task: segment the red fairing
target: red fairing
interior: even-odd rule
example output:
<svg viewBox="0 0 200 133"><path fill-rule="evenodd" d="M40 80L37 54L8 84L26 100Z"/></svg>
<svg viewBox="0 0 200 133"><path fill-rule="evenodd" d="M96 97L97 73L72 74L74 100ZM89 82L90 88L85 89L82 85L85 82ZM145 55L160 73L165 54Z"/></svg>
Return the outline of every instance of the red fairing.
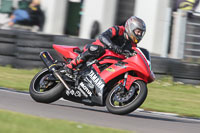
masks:
<svg viewBox="0 0 200 133"><path fill-rule="evenodd" d="M106 50L105 54L98 59L99 60L99 64L109 63L113 64L101 72L96 64L91 65L93 66L93 67L104 81L106 83L120 75L130 71L132 71L138 76L134 76L128 75L127 80L126 87L128 91L133 82L137 80L142 80L147 83L148 83L152 82L155 78L154 73L151 71L148 63L145 56L143 54L138 48L133 45L132 49L134 49L135 50L137 54L131 57L126 59L124 55L117 54L109 50ZM56 45L54 43L53 47L55 50L67 58L74 58L78 56L78 54L73 51L80 48L72 46L68 46ZM112 57L117 58L120 60L113 59L109 59L105 57Z"/></svg>
<svg viewBox="0 0 200 133"><path fill-rule="evenodd" d="M149 82L147 83L150 83L154 81L155 80L155 76L153 72L154 71L151 71L151 75L148 80Z"/></svg>
<svg viewBox="0 0 200 133"><path fill-rule="evenodd" d="M130 71L134 71L138 76L138 77L142 77L142 78L147 84L149 75L148 71L141 67L140 69L140 65L132 63L128 63L130 64L126 64L122 67L123 66L117 66L114 64L109 67L103 71L100 75L105 82L106 83L113 79L114 78L126 72ZM112 69L112 71L107 71L111 69Z"/></svg>
<svg viewBox="0 0 200 133"><path fill-rule="evenodd" d="M124 55L120 55L113 52L109 50L105 50L105 54L98 59L99 60L99 64L111 63L114 64L118 62L118 60L112 59L103 59L106 57L113 57L121 59L125 59L125 56Z"/></svg>
<svg viewBox="0 0 200 133"><path fill-rule="evenodd" d="M79 55L73 51L76 49L81 50L76 46L66 46L53 44L53 48L59 53L61 54L66 58L75 58Z"/></svg>
<svg viewBox="0 0 200 133"><path fill-rule="evenodd" d="M120 75L129 71L134 71L136 73L137 77L132 78L131 81L134 81L139 79L145 81L147 83L152 82L153 78L152 77L152 73L146 60L137 48L134 48L134 50L138 53L134 56L129 58L122 61L125 64L121 65L117 63L112 65L100 73L100 75L105 82L106 83L107 83L114 78ZM111 70L113 71L110 71Z"/></svg>
<svg viewBox="0 0 200 133"><path fill-rule="evenodd" d="M118 62L117 60L105 59L101 61L100 60L99 64L111 63L114 64Z"/></svg>
<svg viewBox="0 0 200 133"><path fill-rule="evenodd" d="M123 59L125 59L125 56L123 55L117 54L111 51L106 49L105 52L105 54L99 58L98 59L98 60L102 60L101 59L106 57L109 56L118 58Z"/></svg>
<svg viewBox="0 0 200 133"><path fill-rule="evenodd" d="M139 53L142 58L143 56L142 60L143 59L145 64L148 68L149 71L147 72L151 75L148 77L148 83L150 83L154 81L155 80L155 76L153 72L154 71L151 71L147 61L143 54L140 52L140 50L135 47L132 48Z"/></svg>
<svg viewBox="0 0 200 133"><path fill-rule="evenodd" d="M94 69L95 69L98 74L100 74L100 71L97 65L95 64L92 65Z"/></svg>

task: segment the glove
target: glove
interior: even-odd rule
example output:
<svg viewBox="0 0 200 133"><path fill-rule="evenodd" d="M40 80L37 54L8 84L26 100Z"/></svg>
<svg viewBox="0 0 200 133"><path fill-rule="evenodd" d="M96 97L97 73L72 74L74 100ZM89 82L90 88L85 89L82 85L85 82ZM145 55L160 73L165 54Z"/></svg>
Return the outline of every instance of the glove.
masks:
<svg viewBox="0 0 200 133"><path fill-rule="evenodd" d="M118 54L122 54L123 50L118 46L117 45L113 45L111 48L111 50Z"/></svg>
<svg viewBox="0 0 200 133"><path fill-rule="evenodd" d="M125 55L127 57L131 57L132 55L131 51L127 50L125 50L123 51L123 55Z"/></svg>

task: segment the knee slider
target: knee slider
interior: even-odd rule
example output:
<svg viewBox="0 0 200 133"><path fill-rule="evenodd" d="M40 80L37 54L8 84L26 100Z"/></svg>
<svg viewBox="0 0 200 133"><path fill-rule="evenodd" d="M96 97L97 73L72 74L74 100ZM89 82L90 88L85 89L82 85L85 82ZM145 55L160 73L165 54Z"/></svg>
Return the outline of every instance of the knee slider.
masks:
<svg viewBox="0 0 200 133"><path fill-rule="evenodd" d="M89 52L91 53L95 53L95 55L98 51L98 53L102 53L104 50L105 49L101 46L97 45L91 45L89 48Z"/></svg>
<svg viewBox="0 0 200 133"><path fill-rule="evenodd" d="M95 53L99 51L99 49L98 45L91 45L89 48L89 52L91 53Z"/></svg>

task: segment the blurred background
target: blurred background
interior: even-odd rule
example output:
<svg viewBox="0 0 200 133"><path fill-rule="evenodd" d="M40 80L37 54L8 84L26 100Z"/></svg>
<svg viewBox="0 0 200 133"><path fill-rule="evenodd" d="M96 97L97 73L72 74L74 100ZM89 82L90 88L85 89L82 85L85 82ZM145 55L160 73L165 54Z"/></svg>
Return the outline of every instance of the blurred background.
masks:
<svg viewBox="0 0 200 133"><path fill-rule="evenodd" d="M130 16L135 15L141 18L146 22L147 26L147 32L143 40L140 45L141 46L146 48L152 53L162 57L183 58L188 57L199 58L200 55L196 49L200 50L200 47L196 44L198 40L198 30L200 10L199 0L148 0L101 0L59 0L59 2L55 0L40 0L40 6L42 11L44 15L41 30L41 32L49 34L65 34L87 39L94 38L100 33L104 31L108 28L113 25L122 25ZM16 9L27 9L32 0L0 0L0 22L5 21L9 16ZM193 46L188 46L193 42ZM184 43L186 47L183 47L183 43ZM195 51L191 51L194 47Z"/></svg>
<svg viewBox="0 0 200 133"><path fill-rule="evenodd" d="M10 64L15 67L24 68L22 65L26 63L26 67L34 67L41 66L40 60L38 56L39 52L43 50L50 50L54 54L51 47L52 43L58 43L64 45L77 45L81 47L85 44L91 42L101 33L113 25L123 25L130 16L135 15L144 20L147 26L147 32L139 46L148 49L152 55L153 69L156 74L176 75L177 78L188 78L196 80L200 83L200 74L199 70L200 56L200 7L199 0L32 0L0 0L0 58L0 64L5 65ZM37 3L37 7L40 7L37 14L31 14L31 20L15 23L11 27L8 24L16 10L28 10L33 1ZM36 8L30 8L35 12ZM28 62L30 59L32 63Z"/></svg>

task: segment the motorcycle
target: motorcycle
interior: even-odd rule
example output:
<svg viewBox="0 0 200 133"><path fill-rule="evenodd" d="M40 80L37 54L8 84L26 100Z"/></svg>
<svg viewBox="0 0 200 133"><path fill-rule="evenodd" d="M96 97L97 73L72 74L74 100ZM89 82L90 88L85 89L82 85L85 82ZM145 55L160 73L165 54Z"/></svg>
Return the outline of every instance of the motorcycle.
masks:
<svg viewBox="0 0 200 133"><path fill-rule="evenodd" d="M147 83L151 83L155 78L153 71L151 69L151 62L149 53L146 49L137 47L133 47L131 52L126 50L121 54L117 54L109 50L106 50L105 54L101 57L97 59L92 59L92 58L88 61L77 66L72 78L64 72L64 66L69 63L72 59L76 58L81 52L79 48L75 46L65 46L61 45L53 44L53 47L63 60L64 61L58 61L53 59L49 52L44 51L40 53L40 58L44 63L46 67L38 73L34 77L31 82L29 90L31 96L35 101L43 103L51 103L61 98L74 102L80 103L91 106L106 106L107 110L112 113L122 115L127 114L137 109L145 100L147 96L148 89L147 88Z"/></svg>

